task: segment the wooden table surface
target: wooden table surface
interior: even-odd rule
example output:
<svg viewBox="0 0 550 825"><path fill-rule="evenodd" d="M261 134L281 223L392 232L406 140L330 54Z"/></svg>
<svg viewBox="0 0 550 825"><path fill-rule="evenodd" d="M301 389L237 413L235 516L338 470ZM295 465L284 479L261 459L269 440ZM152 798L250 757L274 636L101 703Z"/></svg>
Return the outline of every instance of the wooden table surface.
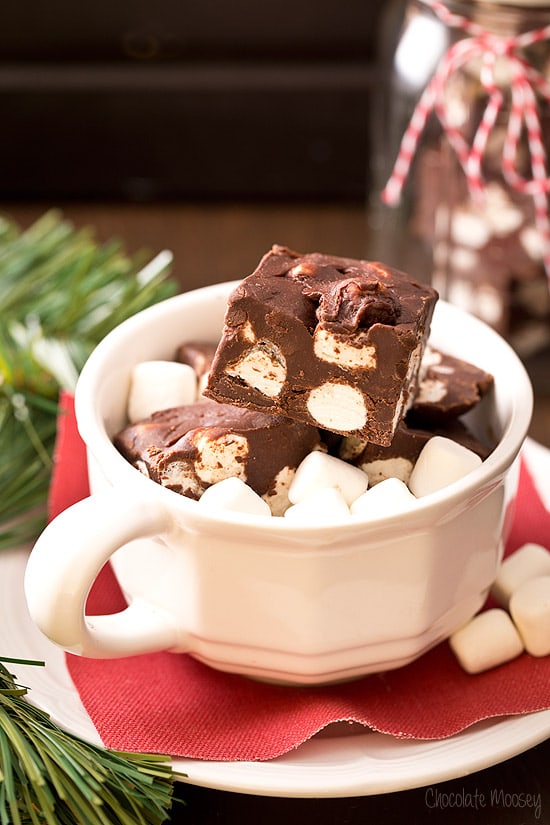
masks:
<svg viewBox="0 0 550 825"><path fill-rule="evenodd" d="M323 251L354 257L367 257L366 215L362 205L322 204L210 203L202 204L56 204L77 225L94 225L99 240L121 237L130 253L146 246L153 254L166 247L174 251L174 273L185 290L216 281L238 279L250 273L265 250L275 241L302 251ZM377 796L320 799L280 798L246 795L178 783L172 822L190 825L225 823L270 823L330 825L383 825L404 822L495 825L550 825L550 739L543 743L491 768L436 785ZM536 389L535 410L530 435L550 448L550 352L544 352L526 363ZM2 209L25 226L49 208L47 204L4 204Z"/></svg>

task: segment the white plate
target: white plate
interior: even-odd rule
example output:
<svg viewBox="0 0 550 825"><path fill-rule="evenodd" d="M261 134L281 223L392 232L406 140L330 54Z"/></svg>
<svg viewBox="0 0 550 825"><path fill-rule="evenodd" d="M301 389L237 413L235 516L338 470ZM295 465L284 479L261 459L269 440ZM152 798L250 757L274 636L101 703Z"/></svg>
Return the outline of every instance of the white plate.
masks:
<svg viewBox="0 0 550 825"><path fill-rule="evenodd" d="M173 759L174 769L187 775L185 781L195 785L251 794L293 797L340 797L378 794L405 790L455 778L489 767L527 750L550 737L550 710L530 714L485 721L447 739L434 741L404 740L368 731L358 726L337 725L284 756L265 762L227 762L185 759ZM2 613L0 624L0 655L46 661L46 667L12 666L19 681L31 688L29 699L50 714L56 723L68 731L90 742L101 744L101 740L82 704L66 668L64 653L48 641L33 625L26 609L22 582L28 550L15 550L0 554L0 602ZM533 470L547 473L550 466L550 452L531 442L526 445L526 455ZM531 464L531 455L537 460Z"/></svg>

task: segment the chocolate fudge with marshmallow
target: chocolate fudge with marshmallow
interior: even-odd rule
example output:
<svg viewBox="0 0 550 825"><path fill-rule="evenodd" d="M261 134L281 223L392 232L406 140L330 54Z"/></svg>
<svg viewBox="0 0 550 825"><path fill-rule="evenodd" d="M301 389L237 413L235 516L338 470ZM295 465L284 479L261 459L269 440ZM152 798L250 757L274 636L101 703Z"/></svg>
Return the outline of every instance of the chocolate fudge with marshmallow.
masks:
<svg viewBox="0 0 550 825"><path fill-rule="evenodd" d="M432 348L428 344L423 358L419 388L407 417L408 423L437 426L453 420L469 411L490 391L494 384L493 375L470 363Z"/></svg>
<svg viewBox="0 0 550 825"><path fill-rule="evenodd" d="M115 436L114 443L121 454L139 470L156 482L183 495L197 500L210 485L230 477L240 478L268 503L274 515L280 515L289 504L287 492L297 467L305 456L320 445L320 436L316 428L287 418L218 403L206 398L189 405L158 411L145 419L127 426Z"/></svg>
<svg viewBox="0 0 550 825"><path fill-rule="evenodd" d="M215 401L286 416L334 433L353 435L381 445L390 445L396 427L412 403L417 390L419 371L438 292L383 264L316 253L300 254L282 246L274 246L262 259L254 273L243 280L230 295L223 330L204 394Z"/></svg>
<svg viewBox="0 0 550 825"><path fill-rule="evenodd" d="M339 446L338 456L354 464L367 473L370 487L391 477L397 478L407 484L416 461L422 449L431 438L437 435L450 439L467 448L484 460L492 451L492 447L484 443L459 419L454 419L428 429L408 426L406 421L400 421L390 446L382 446L352 438L344 438Z"/></svg>
<svg viewBox="0 0 550 825"><path fill-rule="evenodd" d="M192 341L181 344L178 348L176 354L176 361L191 366L195 371L199 379L208 374L218 344L207 341Z"/></svg>

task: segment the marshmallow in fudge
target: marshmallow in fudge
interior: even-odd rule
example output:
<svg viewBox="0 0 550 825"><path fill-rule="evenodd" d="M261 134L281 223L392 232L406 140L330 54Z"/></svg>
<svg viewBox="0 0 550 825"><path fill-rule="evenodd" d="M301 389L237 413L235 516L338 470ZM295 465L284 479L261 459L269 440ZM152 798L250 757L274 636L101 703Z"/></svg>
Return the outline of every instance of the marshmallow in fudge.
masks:
<svg viewBox="0 0 550 825"><path fill-rule="evenodd" d="M223 333L211 369L205 395L217 401L283 415L338 434L353 435L384 446L390 444L398 423L408 409L416 392L420 366L438 293L384 264L314 253L304 255L276 245L262 259L254 273L242 281L229 298Z"/></svg>
<svg viewBox="0 0 550 825"><path fill-rule="evenodd" d="M210 485L230 477L240 478L268 503L274 515L281 515L288 504L287 492L297 466L308 453L320 446L319 431L314 427L279 416L249 410L204 399L193 404L159 411L144 420L129 425L115 436L114 442L119 451L138 469L157 483L193 499L198 499Z"/></svg>

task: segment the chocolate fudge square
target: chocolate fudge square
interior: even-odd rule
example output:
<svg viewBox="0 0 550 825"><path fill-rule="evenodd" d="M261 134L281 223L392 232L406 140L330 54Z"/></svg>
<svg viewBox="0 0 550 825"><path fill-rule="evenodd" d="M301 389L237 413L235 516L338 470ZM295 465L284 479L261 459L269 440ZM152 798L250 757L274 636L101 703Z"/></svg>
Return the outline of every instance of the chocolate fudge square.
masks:
<svg viewBox="0 0 550 825"><path fill-rule="evenodd" d="M417 388L419 369L437 296L436 291L383 264L316 253L302 254L275 245L261 260L255 272L240 283L229 297L222 336L211 369L204 395L218 401L284 415L334 433L353 435L383 445L389 445L398 423L411 404Z"/></svg>
<svg viewBox="0 0 550 825"><path fill-rule="evenodd" d="M408 485L411 472L422 449L433 436L438 435L452 440L476 453L484 461L490 453L492 448L479 440L460 419L453 419L432 429L424 429L410 426L403 420L399 423L390 446L382 446L352 438L344 438L339 446L338 455L343 459L349 461L367 473L370 487L388 478L396 477Z"/></svg>
<svg viewBox="0 0 550 825"><path fill-rule="evenodd" d="M127 426L114 437L116 447L129 462L154 481L189 498L198 499L209 486L228 477L239 477L268 503L274 515L281 515L289 504L287 493L297 466L310 451L320 447L320 434L316 428L286 418L217 403L206 398L190 405L157 411L147 418Z"/></svg>
<svg viewBox="0 0 550 825"><path fill-rule="evenodd" d="M494 384L493 376L474 365L432 348L428 345L425 352L421 368L422 376L418 390L407 416L407 421L418 426L432 426L444 424L457 418L470 410L490 391Z"/></svg>
<svg viewBox="0 0 550 825"><path fill-rule="evenodd" d="M193 368L199 379L208 374L218 344L209 342L197 341L182 343L176 353L176 361L189 365Z"/></svg>

